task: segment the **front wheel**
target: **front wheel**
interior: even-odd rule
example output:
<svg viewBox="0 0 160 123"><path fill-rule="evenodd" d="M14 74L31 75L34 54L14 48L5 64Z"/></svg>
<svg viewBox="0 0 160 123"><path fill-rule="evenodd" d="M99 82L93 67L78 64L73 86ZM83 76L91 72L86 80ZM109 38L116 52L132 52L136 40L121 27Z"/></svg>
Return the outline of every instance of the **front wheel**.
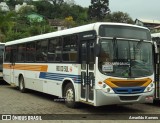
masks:
<svg viewBox="0 0 160 123"><path fill-rule="evenodd" d="M68 83L65 88L64 90L65 100L65 105L66 103L67 107L72 108L76 108L78 105L76 101L75 103L75 93L74 88L72 84L73 83Z"/></svg>
<svg viewBox="0 0 160 123"><path fill-rule="evenodd" d="M21 76L19 80L19 89L22 93L26 92L24 80L23 76Z"/></svg>

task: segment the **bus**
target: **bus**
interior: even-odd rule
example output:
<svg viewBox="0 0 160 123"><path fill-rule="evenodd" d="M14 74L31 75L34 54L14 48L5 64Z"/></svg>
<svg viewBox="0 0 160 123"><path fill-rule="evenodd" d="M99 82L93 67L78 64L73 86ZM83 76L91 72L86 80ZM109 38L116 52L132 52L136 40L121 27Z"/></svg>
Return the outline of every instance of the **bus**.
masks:
<svg viewBox="0 0 160 123"><path fill-rule="evenodd" d="M84 103L96 106L119 104L148 103L152 103L153 101L154 90L155 86L154 81L153 47L153 43L151 40L151 36L150 31L146 28L134 25L118 23L106 23L99 22L59 31L35 36L17 40L8 42L5 45L5 52L3 68L4 76L4 80L10 84L19 87L20 92L24 92L29 89L57 96L63 99L66 105L71 108L77 107L79 103Z"/></svg>
<svg viewBox="0 0 160 123"><path fill-rule="evenodd" d="M155 33L151 34L152 39L155 43L155 95L154 102L157 103L160 101L160 64L159 60L160 56L160 33Z"/></svg>
<svg viewBox="0 0 160 123"><path fill-rule="evenodd" d="M3 64L3 56L5 45L5 43L1 43L0 41L0 80L3 80L3 66L2 68Z"/></svg>

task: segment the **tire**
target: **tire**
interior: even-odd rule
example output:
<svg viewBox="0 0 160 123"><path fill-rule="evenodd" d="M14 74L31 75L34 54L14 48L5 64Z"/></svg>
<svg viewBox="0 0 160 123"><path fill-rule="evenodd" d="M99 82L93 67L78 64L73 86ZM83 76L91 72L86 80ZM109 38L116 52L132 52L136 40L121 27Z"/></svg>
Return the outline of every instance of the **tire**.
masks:
<svg viewBox="0 0 160 123"><path fill-rule="evenodd" d="M72 83L68 83L65 88L64 91L65 98L65 102L66 106L70 108L74 108L78 107L77 101L76 103L75 100L75 91Z"/></svg>
<svg viewBox="0 0 160 123"><path fill-rule="evenodd" d="M26 91L24 80L23 76L21 76L19 80L19 90L23 93L27 92Z"/></svg>

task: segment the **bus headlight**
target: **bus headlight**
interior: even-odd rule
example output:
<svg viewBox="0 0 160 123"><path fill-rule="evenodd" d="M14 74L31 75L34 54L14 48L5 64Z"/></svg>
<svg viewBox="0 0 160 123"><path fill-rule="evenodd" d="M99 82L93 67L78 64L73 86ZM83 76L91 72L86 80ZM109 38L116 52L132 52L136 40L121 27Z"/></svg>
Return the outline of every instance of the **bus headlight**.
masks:
<svg viewBox="0 0 160 123"><path fill-rule="evenodd" d="M144 92L149 92L153 90L154 88L154 84L152 83L150 84L145 88Z"/></svg>
<svg viewBox="0 0 160 123"><path fill-rule="evenodd" d="M106 93L114 93L114 92L111 87L110 88L107 84L103 83L102 90Z"/></svg>
<svg viewBox="0 0 160 123"><path fill-rule="evenodd" d="M112 90L109 88L106 89L107 93L108 93Z"/></svg>

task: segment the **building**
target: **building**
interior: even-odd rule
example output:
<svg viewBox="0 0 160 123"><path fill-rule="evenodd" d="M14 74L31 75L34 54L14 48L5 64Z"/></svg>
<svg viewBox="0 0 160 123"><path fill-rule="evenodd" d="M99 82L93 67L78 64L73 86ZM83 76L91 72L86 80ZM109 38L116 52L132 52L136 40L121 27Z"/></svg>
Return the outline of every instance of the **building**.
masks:
<svg viewBox="0 0 160 123"><path fill-rule="evenodd" d="M0 9L3 11L10 11L9 6L5 3L7 2L1 2L0 5Z"/></svg>
<svg viewBox="0 0 160 123"><path fill-rule="evenodd" d="M26 16L30 23L35 22L41 22L45 20L45 18L43 16L36 13L32 13L27 15Z"/></svg>
<svg viewBox="0 0 160 123"><path fill-rule="evenodd" d="M59 31L60 30L62 30L67 29L67 28L64 23L65 23L64 20L58 19L48 19L49 25L53 27L55 29Z"/></svg>
<svg viewBox="0 0 160 123"><path fill-rule="evenodd" d="M154 32L160 32L160 25L155 27L154 28Z"/></svg>
<svg viewBox="0 0 160 123"><path fill-rule="evenodd" d="M136 19L135 22L136 25L138 25L146 27L150 29L154 29L155 27L160 26L160 20L152 20L140 19Z"/></svg>

